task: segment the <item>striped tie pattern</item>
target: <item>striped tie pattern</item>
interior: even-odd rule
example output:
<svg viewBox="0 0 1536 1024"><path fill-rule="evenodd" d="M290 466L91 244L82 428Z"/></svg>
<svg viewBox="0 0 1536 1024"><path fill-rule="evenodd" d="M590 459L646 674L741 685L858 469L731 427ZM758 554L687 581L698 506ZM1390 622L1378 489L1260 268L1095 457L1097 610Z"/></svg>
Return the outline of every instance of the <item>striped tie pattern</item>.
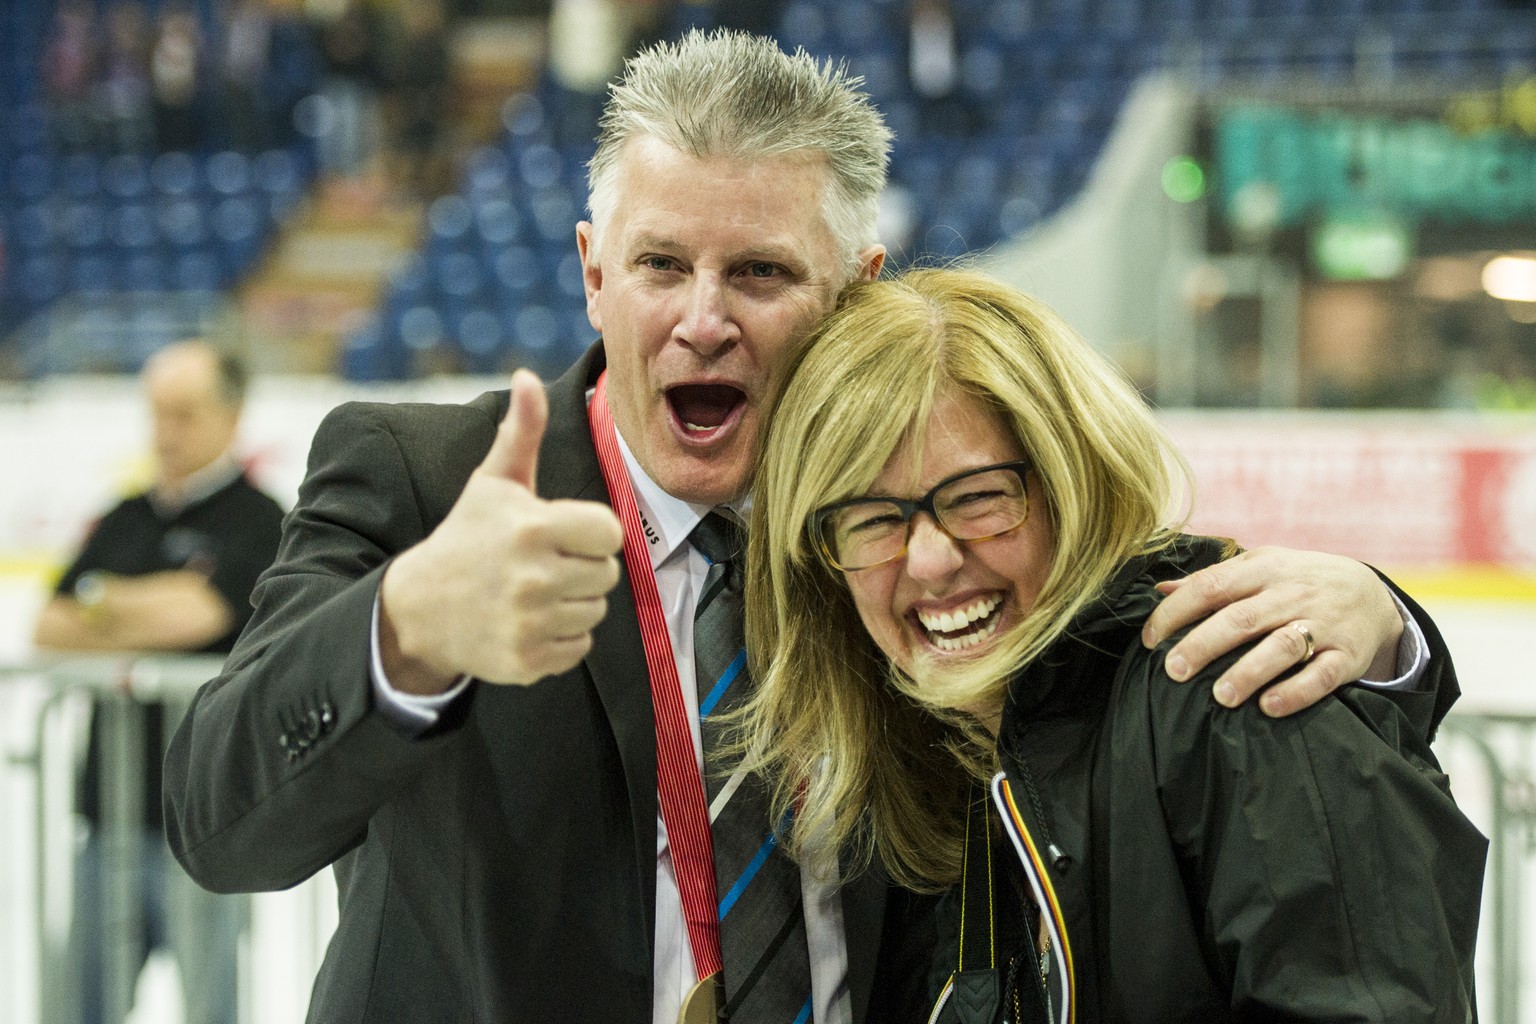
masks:
<svg viewBox="0 0 1536 1024"><path fill-rule="evenodd" d="M690 536L690 541L711 563L696 610L694 640L706 795L709 805L719 906L726 1018L734 1024L805 1024L812 1019L810 972L798 868L778 847L769 814L768 792L759 779L733 771L717 751L723 740L719 717L741 703L751 691L743 638L741 558L745 536L737 522L719 513L709 513Z"/></svg>

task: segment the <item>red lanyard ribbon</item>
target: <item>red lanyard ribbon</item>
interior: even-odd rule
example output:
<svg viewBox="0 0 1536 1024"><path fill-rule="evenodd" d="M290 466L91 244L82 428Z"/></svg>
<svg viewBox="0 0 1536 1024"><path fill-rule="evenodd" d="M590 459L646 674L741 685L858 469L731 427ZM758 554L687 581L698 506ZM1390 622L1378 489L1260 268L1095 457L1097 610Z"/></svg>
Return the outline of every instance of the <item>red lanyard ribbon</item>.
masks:
<svg viewBox="0 0 1536 1024"><path fill-rule="evenodd" d="M623 553L638 616L652 693L657 744L658 794L698 977L705 978L721 969L717 895L707 806L670 638L633 490L619 448L617 434L606 398L606 370L599 378L589 408L591 431L606 487L624 531Z"/></svg>

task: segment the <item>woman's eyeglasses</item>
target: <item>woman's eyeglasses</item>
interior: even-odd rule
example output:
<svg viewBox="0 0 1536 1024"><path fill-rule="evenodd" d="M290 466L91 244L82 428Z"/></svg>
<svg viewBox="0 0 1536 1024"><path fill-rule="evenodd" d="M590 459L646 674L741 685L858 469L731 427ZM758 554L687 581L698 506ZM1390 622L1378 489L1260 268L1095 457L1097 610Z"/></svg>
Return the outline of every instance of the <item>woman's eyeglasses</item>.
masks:
<svg viewBox="0 0 1536 1024"><path fill-rule="evenodd" d="M822 553L832 567L846 572L875 567L898 559L906 553L914 515L925 510L945 533L961 542L985 540L1008 532L1023 524L1029 512L1025 479L1031 465L1026 460L987 466L957 474L942 481L916 501L882 497L857 498L825 506L812 513L809 525Z"/></svg>

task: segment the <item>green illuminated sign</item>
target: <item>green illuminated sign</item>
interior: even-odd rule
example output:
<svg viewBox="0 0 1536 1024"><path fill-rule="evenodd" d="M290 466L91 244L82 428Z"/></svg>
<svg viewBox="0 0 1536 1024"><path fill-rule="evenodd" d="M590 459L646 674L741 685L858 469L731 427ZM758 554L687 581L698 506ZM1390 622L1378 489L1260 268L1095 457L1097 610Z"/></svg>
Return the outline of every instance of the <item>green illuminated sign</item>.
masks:
<svg viewBox="0 0 1536 1024"><path fill-rule="evenodd" d="M1270 190L1278 197L1275 226L1299 225L1323 213L1366 209L1385 210L1411 222L1430 215L1444 220L1498 223L1536 218L1536 142L1495 131L1465 137L1434 121L1405 121L1337 113L1312 113L1256 107L1222 113L1217 124L1215 161L1219 176L1219 200L1226 216L1240 220L1246 199L1255 190Z"/></svg>
<svg viewBox="0 0 1536 1024"><path fill-rule="evenodd" d="M1399 223L1388 219L1362 219L1328 220L1311 234L1313 262L1325 276L1338 280L1385 280L1397 277L1406 269L1412 254L1412 246L1408 231Z"/></svg>

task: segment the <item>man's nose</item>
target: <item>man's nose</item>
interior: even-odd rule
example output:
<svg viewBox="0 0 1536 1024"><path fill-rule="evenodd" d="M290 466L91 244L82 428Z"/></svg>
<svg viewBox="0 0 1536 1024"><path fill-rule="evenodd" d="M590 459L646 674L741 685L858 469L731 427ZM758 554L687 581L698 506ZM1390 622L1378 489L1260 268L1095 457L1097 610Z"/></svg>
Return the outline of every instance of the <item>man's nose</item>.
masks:
<svg viewBox="0 0 1536 1024"><path fill-rule="evenodd" d="M675 330L676 337L702 354L709 355L739 340L740 330L733 313L730 291L726 284L707 274L696 274L688 287L685 303Z"/></svg>
<svg viewBox="0 0 1536 1024"><path fill-rule="evenodd" d="M965 558L960 543L943 530L932 517L920 512L911 522L907 547L906 564L907 573L915 579L927 581L942 580L959 569Z"/></svg>

